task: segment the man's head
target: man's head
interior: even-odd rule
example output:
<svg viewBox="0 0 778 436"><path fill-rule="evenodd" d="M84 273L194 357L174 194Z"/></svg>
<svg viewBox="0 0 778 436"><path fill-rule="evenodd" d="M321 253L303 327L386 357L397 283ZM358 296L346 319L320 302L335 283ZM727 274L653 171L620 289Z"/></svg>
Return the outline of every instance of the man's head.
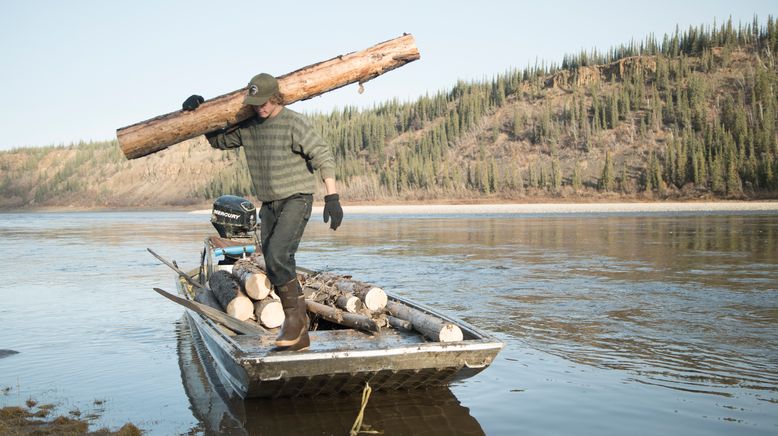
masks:
<svg viewBox="0 0 778 436"><path fill-rule="evenodd" d="M275 114L280 107L282 100L279 92L278 81L271 75L266 73L262 73L255 76L250 80L244 102L245 105L251 105L259 116L263 118L267 118Z"/></svg>

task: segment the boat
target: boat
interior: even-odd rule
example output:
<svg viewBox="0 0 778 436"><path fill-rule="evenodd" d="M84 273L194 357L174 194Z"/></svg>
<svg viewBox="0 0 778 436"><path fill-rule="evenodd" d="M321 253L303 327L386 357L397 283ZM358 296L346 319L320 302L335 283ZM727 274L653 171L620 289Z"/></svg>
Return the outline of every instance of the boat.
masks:
<svg viewBox="0 0 778 436"><path fill-rule="evenodd" d="M226 269L238 259L258 255L256 246L255 209L248 200L234 196L223 196L215 201L211 219L220 236L206 236L198 268L183 273L174 262L164 262L177 271L177 297L155 288L159 292L186 307L186 315L192 331L208 350L220 378L241 398L315 397L321 395L360 392L368 385L374 391L412 390L445 387L452 382L472 377L489 367L504 344L488 334L461 320L390 292L386 292L387 304L407 309L461 330L461 339L445 342L432 339L410 323L403 328L387 325L372 331L361 328L349 328L313 314L312 328L309 332L311 343L309 348L298 351L279 350L274 343L279 330L267 328L252 320L240 321L202 302L209 291L207 279L217 271ZM300 269L301 274L314 274L312 270Z"/></svg>
<svg viewBox="0 0 778 436"><path fill-rule="evenodd" d="M292 428L296 434L349 434L361 403L360 396L339 396L337 402L328 396L308 397L304 398L246 399L240 398L229 386L225 384L199 334L191 325L187 314L176 323L178 359L184 390L191 409L198 422L198 429L206 434L233 435L272 434L289 434ZM485 435L481 425L465 406L460 403L449 387L433 387L425 390L378 392L370 394L368 406L364 410L363 425L383 434L468 435Z"/></svg>

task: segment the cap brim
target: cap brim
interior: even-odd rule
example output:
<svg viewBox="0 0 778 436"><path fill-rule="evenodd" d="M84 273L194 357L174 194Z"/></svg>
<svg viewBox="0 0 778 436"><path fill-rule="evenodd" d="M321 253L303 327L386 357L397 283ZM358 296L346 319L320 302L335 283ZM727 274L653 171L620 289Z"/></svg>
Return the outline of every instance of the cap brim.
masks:
<svg viewBox="0 0 778 436"><path fill-rule="evenodd" d="M256 95L247 95L244 100L244 105L260 106L266 103L270 99L270 95L266 96Z"/></svg>

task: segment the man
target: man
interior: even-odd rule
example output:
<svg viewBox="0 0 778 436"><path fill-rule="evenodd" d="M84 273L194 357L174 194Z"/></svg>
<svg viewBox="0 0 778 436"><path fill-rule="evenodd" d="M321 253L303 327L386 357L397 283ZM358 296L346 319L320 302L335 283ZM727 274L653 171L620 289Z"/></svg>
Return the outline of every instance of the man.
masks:
<svg viewBox="0 0 778 436"><path fill-rule="evenodd" d="M301 350L310 346L307 309L301 286L296 277L295 254L311 212L313 195L316 185L314 170L320 171L326 191L324 211L324 223L331 219L330 228L336 231L342 220L343 214L336 188L334 159L330 149L304 116L283 106L277 80L269 74L263 73L251 78L243 104L252 106L258 116L242 123L236 128L215 132L206 136L212 147L223 149L243 147L256 196L262 203L259 214L261 224L260 241L269 279L275 286L286 316L275 345L290 350ZM183 103L183 110L195 110L204 99L194 94Z"/></svg>

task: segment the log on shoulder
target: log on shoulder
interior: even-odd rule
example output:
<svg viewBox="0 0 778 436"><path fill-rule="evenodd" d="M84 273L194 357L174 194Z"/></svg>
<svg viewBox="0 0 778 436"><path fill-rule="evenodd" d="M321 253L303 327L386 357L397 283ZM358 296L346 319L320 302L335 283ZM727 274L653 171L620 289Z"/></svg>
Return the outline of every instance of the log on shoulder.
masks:
<svg viewBox="0 0 778 436"><path fill-rule="evenodd" d="M308 99L352 83L364 83L388 71L395 69L420 58L413 36L408 33L400 37L381 43L364 50L343 55L299 69L279 77L279 90L283 97L284 104L290 104L296 101ZM204 102L196 111L176 111L125 127L117 129L117 137L122 151L129 160L153 153L190 138L236 124L253 116L254 112L250 106L244 106L243 101L246 87L240 89Z"/></svg>

